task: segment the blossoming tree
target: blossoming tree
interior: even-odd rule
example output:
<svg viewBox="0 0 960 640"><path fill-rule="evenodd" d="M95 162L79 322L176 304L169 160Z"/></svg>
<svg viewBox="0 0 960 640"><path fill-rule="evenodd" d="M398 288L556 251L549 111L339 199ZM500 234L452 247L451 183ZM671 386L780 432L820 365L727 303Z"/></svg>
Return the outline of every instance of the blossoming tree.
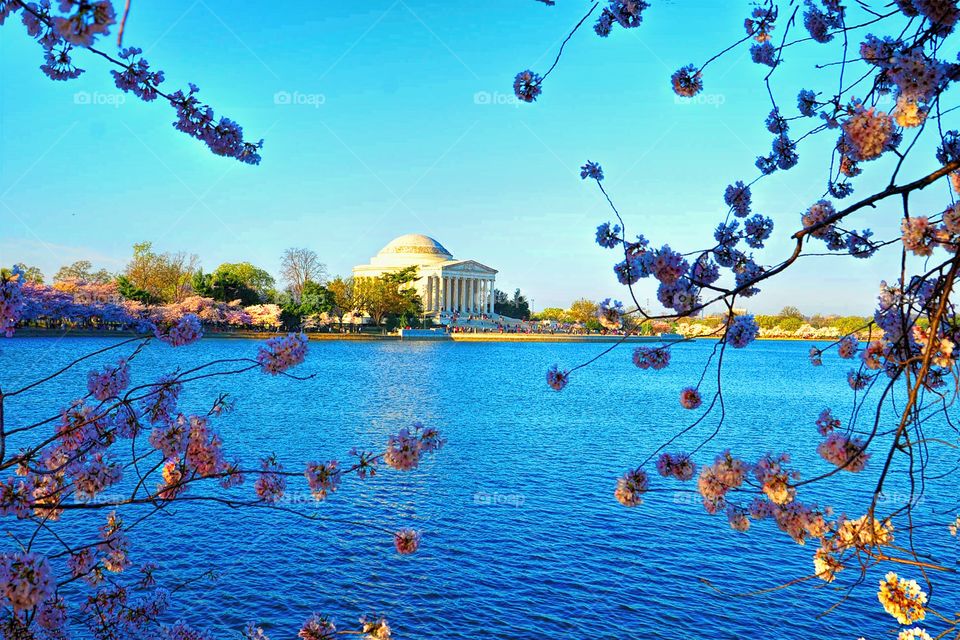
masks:
<svg viewBox="0 0 960 640"><path fill-rule="evenodd" d="M711 334L718 339L699 374L678 392L680 405L697 416L616 482L615 498L628 508L641 504L644 494L676 482L693 482L708 514L724 513L731 528L746 533L752 521L771 520L796 543L814 542L811 577L832 583L845 570L853 587L876 565L889 565L916 575L926 586L891 571L880 584L877 598L901 625L900 638L931 638L926 629L911 626L933 613L940 637L958 632L958 620L926 601L937 575L951 575L955 568L916 547L913 536L924 524L914 519L914 509L927 481L950 474L951 468L930 469L928 446L958 447L957 430L950 415L960 385L957 366L960 332L953 295L960 266L960 134L949 126L953 110L943 98L960 75L960 65L945 58L956 53L957 0L895 0L887 4L829 0L779 2L760 0L746 13L740 38L703 63L683 66L669 80L677 96L696 97L709 81L708 66L723 55L748 46L751 59L764 70L762 95L771 103L764 125L772 136L771 149L758 156L753 177L733 181L722 196L720 220L709 246L679 250L627 233L625 221L604 186L601 165L588 161L580 170L604 195L616 220L598 226L596 243L617 253L614 271L638 314L645 319L658 317L640 307L635 289L643 278L657 281L657 297L670 317L693 315L710 306L726 309L726 321ZM863 343L852 333L810 350L810 364L817 367L830 352L851 363L846 379L853 397L849 420L839 420L828 407L807 421L823 438L816 452L833 468L825 473L802 474L786 452L746 460L727 449L712 460L694 460L709 442L722 435L725 413L722 373L726 350L747 348L760 333L753 316L734 314L735 302L752 296L804 256L824 252L889 261L890 281L880 283L879 303L872 321L854 333L869 335ZM829 136L830 154L816 159L824 173L824 194L802 210L767 216L753 211L752 194L769 175L794 168L806 141ZM588 3L588 10L562 44L553 64L542 75L530 69L516 74L514 88L517 98L530 104L542 96L546 77L558 70L565 44L593 17L596 36L613 38L619 29L639 28L652 5L644 0L608 0ZM856 517L843 516L806 498L810 484L829 482L840 474L856 474L869 466L879 467L878 480L866 489L870 498ZM825 44L818 67L834 75L825 87L789 87L790 102L784 101L778 75L791 51ZM868 208L901 219L901 236L881 239L855 226ZM632 361L649 375L668 366L673 346L635 349ZM854 188L878 158L894 158L882 188L854 197ZM774 231L775 218L794 242L791 254L777 258L757 255ZM902 471L910 499L892 507L881 500L896 471ZM619 328L626 312L622 303L606 301L597 313L601 323ZM929 187L941 188L941 207L916 211L916 193ZM547 384L560 391L583 364L565 370L556 365L547 372ZM918 175L904 175L913 165L925 167ZM651 465L662 480L650 481ZM935 523L947 536L948 522ZM716 417L716 428L700 429Z"/></svg>

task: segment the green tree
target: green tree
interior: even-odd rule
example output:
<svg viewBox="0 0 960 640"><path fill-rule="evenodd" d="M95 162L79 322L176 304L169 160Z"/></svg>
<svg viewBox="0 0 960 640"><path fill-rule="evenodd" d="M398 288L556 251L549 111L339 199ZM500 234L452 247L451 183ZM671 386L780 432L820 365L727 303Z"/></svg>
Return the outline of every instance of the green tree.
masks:
<svg viewBox="0 0 960 640"><path fill-rule="evenodd" d="M579 323L586 324L591 320L596 319L597 313L599 308L598 304L585 298L581 298L573 302L569 310L569 314L573 321Z"/></svg>
<svg viewBox="0 0 960 640"><path fill-rule="evenodd" d="M417 267L413 266L391 273L387 273L375 278L361 278L354 284L354 303L357 309L368 314L376 326L381 326L384 320L391 316L401 318L420 315L422 308L420 298L412 284L418 278Z"/></svg>
<svg viewBox="0 0 960 640"><path fill-rule="evenodd" d="M213 290L211 284L212 274L204 273L201 267L191 276L191 286L195 295L208 298L213 298Z"/></svg>
<svg viewBox="0 0 960 640"><path fill-rule="evenodd" d="M795 318L802 321L806 319L805 315L795 306L786 306L780 311L779 315L786 318Z"/></svg>
<svg viewBox="0 0 960 640"><path fill-rule="evenodd" d="M32 266L28 266L23 263L19 263L16 265L23 273L23 281L36 284L44 284L44 275L38 267Z"/></svg>
<svg viewBox="0 0 960 640"><path fill-rule="evenodd" d="M83 282L104 284L110 282L113 278L109 272L105 269L100 269L93 272L92 262L85 260L81 260L68 265L62 266L53 277L53 283L73 280Z"/></svg>
<svg viewBox="0 0 960 640"><path fill-rule="evenodd" d="M337 317L339 325L342 331L344 316L355 308L354 293L354 280L352 277L344 278L338 276L327 284L327 289L330 293L332 297L332 306L330 313Z"/></svg>
<svg viewBox="0 0 960 640"><path fill-rule="evenodd" d="M522 295L520 289L516 288L511 299L505 292L498 290L494 290L494 312L512 318L527 320L530 316L529 304L526 297Z"/></svg>
<svg viewBox="0 0 960 640"><path fill-rule="evenodd" d="M780 316L768 315L757 315L754 320L761 329L772 329L778 325L781 319Z"/></svg>
<svg viewBox="0 0 960 640"><path fill-rule="evenodd" d="M147 291L136 287L125 275L118 275L116 279L118 293L125 299L140 302L144 304L156 304L161 301L152 295Z"/></svg>
<svg viewBox="0 0 960 640"><path fill-rule="evenodd" d="M531 318L535 320L549 320L559 322L563 322L567 314L564 309L552 307L542 309L542 311L532 315Z"/></svg>
<svg viewBox="0 0 960 640"><path fill-rule="evenodd" d="M148 292L154 298L163 302L178 302L184 299L191 291L192 276L196 270L197 257L183 252L158 254L152 250L152 242L143 242L133 245L133 256L123 274L135 288Z"/></svg>
<svg viewBox="0 0 960 640"><path fill-rule="evenodd" d="M793 316L788 316L781 319L778 325L782 331L793 333L797 331L804 324L804 320Z"/></svg>
<svg viewBox="0 0 960 640"><path fill-rule="evenodd" d="M213 272L214 280L221 279L225 282L239 284L255 292L259 303L266 299L269 291L275 287L275 280L266 270L259 268L248 262L223 263Z"/></svg>
<svg viewBox="0 0 960 640"><path fill-rule="evenodd" d="M307 281L304 285L301 296L300 307L301 314L305 317L316 315L330 311L334 305L333 300L333 296L329 290L325 286L313 281Z"/></svg>
<svg viewBox="0 0 960 640"><path fill-rule="evenodd" d="M871 319L866 317L852 316L847 316L834 319L830 323L830 325L835 327L843 334L852 333L863 328L869 323Z"/></svg>

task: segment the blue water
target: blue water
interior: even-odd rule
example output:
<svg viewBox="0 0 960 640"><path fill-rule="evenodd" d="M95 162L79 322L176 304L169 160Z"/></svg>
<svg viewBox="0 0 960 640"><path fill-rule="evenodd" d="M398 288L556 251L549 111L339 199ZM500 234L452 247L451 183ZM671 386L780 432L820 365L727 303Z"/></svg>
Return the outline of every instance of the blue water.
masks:
<svg viewBox="0 0 960 640"><path fill-rule="evenodd" d="M217 568L217 582L194 583L176 593L170 615L210 629L218 638L234 637L247 621L258 621L275 639L291 637L311 612L326 612L347 629L365 612L386 615L397 638L768 638L878 638L897 626L876 601L876 581L889 567L876 568L837 612L818 620L855 577L853 569L833 586L815 580L763 595L744 597L729 595L768 588L812 573L813 545L797 546L771 522L755 523L747 535L731 531L722 515L709 517L686 486L651 475L655 489L640 507L628 510L612 499L615 480L691 419L677 403L678 389L695 382L711 341L677 347L671 367L661 372L637 371L624 347L576 374L562 394L546 388L543 372L554 361L568 367L592 356L607 345L311 342L309 359L298 371L316 376L303 382L253 373L201 381L183 394L182 410L204 413L218 392L229 391L237 408L217 421L228 451L253 465L260 453L275 452L290 470L307 461L346 460L351 447L380 449L390 433L416 419L441 428L448 446L406 475L386 469L365 482L351 477L327 502L313 507L304 481L290 483L288 504L321 516L313 521L264 509L239 512L219 506L188 504L147 520L131 533L135 562L157 561L160 582L195 576L205 568ZM845 420L853 397L843 378L848 367L832 358L819 370L807 365L805 342L764 342L727 354L723 377L727 419L716 440L706 445L698 461L709 461L726 446L742 457L789 450L806 477L830 469L816 454L815 416L827 405ZM0 385L9 390L109 342L98 339L17 338L0 343ZM135 382L145 382L180 365L255 354L255 342L211 339L181 350L153 344L134 362ZM915 518L933 526L918 532L918 541L949 566L955 566L957 543L945 530L956 509L956 483L948 478L929 481ZM7 403L8 428L46 414L84 393L86 365ZM799 495L859 517L869 502L874 471L840 475ZM395 554L388 531L405 527L423 531L422 549L412 557ZM948 612L957 609L958 579L938 575L932 602ZM60 525L76 536L93 531L100 521L68 514ZM717 426L711 418L673 449L691 449ZM893 474L889 504L909 495L901 473ZM931 449L930 456L954 462L955 455ZM900 575L922 579L907 568Z"/></svg>

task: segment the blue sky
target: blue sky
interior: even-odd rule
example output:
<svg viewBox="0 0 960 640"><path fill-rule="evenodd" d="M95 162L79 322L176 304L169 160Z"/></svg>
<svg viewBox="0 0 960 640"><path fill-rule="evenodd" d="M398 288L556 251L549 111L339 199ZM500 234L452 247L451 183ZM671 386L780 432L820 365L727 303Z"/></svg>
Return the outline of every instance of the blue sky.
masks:
<svg viewBox="0 0 960 640"><path fill-rule="evenodd" d="M36 263L50 277L61 264L84 258L114 271L123 267L134 241L151 240L159 250L196 252L208 271L224 261L248 260L275 273L284 248L305 245L319 252L332 274L347 273L398 234L417 232L434 236L459 258L473 258L499 270L499 288L522 288L538 307L563 306L576 297L625 297L611 270L615 256L593 243L594 229L610 215L595 188L579 179L578 168L588 158L604 165L608 187L633 232L684 251L704 247L724 212L722 193L728 182L755 177L754 158L768 150L770 138L762 123L770 108L762 88L763 68L753 65L744 46L707 68L703 101L678 104L668 78L678 66L701 61L742 36L748 2L654 2L642 27L598 39L588 26L574 38L536 105L519 105L512 99L511 78L522 69L546 70L563 38L589 4L570 0L550 8L532 0L488 0L456 7L443 0L387 0L369 3L301 3L296 10L270 11L263 4L204 0L171 3L134 0L125 43L142 47L153 67L165 70L168 91L194 81L206 101L244 126L248 138L265 138L262 164L255 168L212 155L199 143L172 129L173 111L164 101L147 104L119 93L101 60L80 54L84 75L70 83L53 83L38 71L42 53L16 22L0 28L0 261ZM896 278L898 255L866 261L840 257L804 260L744 306L756 312L774 311L789 303L811 312L870 313L880 278ZM786 255L801 212L822 194L830 135L800 148L800 167L764 181L754 191L755 210L772 216L779 227L760 260L769 264ZM815 45L791 51L773 83L778 98L792 114L798 89L834 87L834 71L813 69L816 55L831 59L836 47ZM895 234L897 211L891 206L865 212L856 225ZM858 183L860 196L881 178L890 161L879 160ZM943 188L917 200L938 211L946 204ZM921 163L904 169L910 179L933 165ZM640 294L655 300L654 282L642 285Z"/></svg>

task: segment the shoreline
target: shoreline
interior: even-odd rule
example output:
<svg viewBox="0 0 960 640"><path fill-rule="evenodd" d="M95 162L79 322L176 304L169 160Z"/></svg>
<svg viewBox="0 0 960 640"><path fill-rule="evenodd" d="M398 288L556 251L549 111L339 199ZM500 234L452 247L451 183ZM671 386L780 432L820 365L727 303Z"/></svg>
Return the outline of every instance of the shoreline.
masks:
<svg viewBox="0 0 960 640"><path fill-rule="evenodd" d="M383 341L430 342L582 342L609 343L622 341L633 343L662 343L660 336L631 336L625 339L618 335L549 334L527 333L461 333L443 334L428 338L414 337L403 338L397 334L345 333L331 333L316 332L307 334L310 341L351 341L360 342ZM70 329L25 327L17 329L13 337L66 338L110 338L125 339L137 337L135 332L127 330ZM273 337L286 335L288 332L275 332L235 331L227 332L205 331L202 340L214 339L235 340L265 340Z"/></svg>
<svg viewBox="0 0 960 640"><path fill-rule="evenodd" d="M677 340L663 340L658 336L631 336L625 339L618 335L605 335L517 333L455 333L429 338L410 337L403 339L396 334L348 333L331 333L315 332L307 334L310 341L342 341L365 342L377 341L436 342L518 342L593 343L610 343L622 341L626 343L671 343ZM111 338L124 339L136 337L136 332L126 330L64 329L25 327L17 329L13 337L70 338ZM288 334L286 332L276 332L236 331L228 332L206 331L201 339L250 340L263 340ZM786 337L758 337L757 341L827 341L821 338ZM692 340L716 340L716 336L695 336Z"/></svg>

